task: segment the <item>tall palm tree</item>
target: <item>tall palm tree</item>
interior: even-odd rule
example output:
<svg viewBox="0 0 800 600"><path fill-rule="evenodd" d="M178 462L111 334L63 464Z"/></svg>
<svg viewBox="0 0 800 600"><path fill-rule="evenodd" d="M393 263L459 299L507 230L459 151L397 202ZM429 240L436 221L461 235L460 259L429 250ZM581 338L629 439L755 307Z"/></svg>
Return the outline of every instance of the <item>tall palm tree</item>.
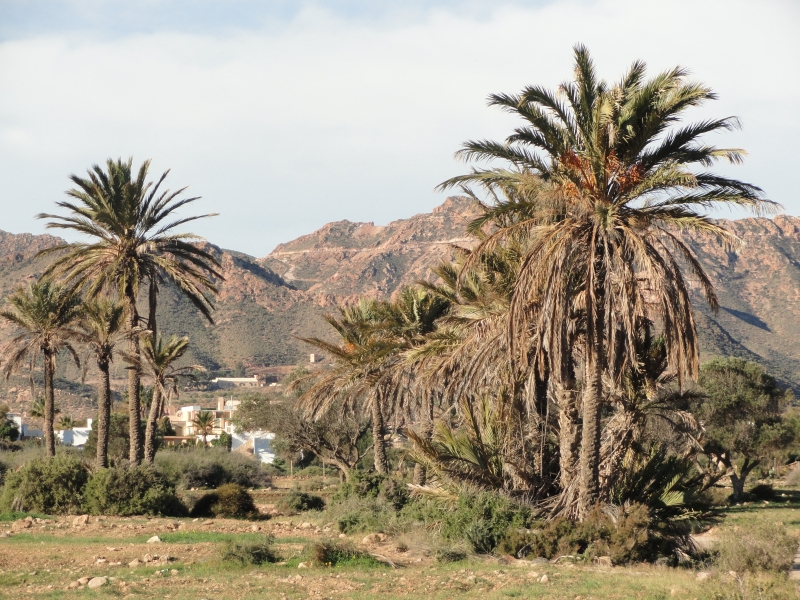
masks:
<svg viewBox="0 0 800 600"><path fill-rule="evenodd" d="M215 421L215 414L210 411L202 411L196 415L192 422L195 432L200 434L202 436L204 448L207 445L207 436L213 432Z"/></svg>
<svg viewBox="0 0 800 600"><path fill-rule="evenodd" d="M299 398L299 404L304 407L312 414L322 414L334 406L350 406L362 399L369 408L372 420L374 461L375 470L380 473L388 473L389 467L384 439L385 425L383 410L389 391L389 382L387 376L387 359L397 354L394 341L382 335L381 327L384 317L379 301L364 299L354 306L341 308L339 316L326 315L325 319L333 327L340 339L339 343L333 344L319 338L302 338L302 340L319 348L335 358L335 366Z"/></svg>
<svg viewBox="0 0 800 600"><path fill-rule="evenodd" d="M58 202L58 206L70 212L67 216L40 213L37 218L52 219L46 227L72 230L89 238L89 242L67 243L48 249L47 253L64 251L47 270L45 274L57 276L86 292L87 297L94 298L103 291L114 290L127 303L130 337L128 353L137 364L139 353L139 338L136 332L140 324L137 302L141 284L147 283L149 299L148 329L155 333L158 285L165 280L170 281L211 321L212 295L218 291L213 279L222 280L218 260L194 243L202 238L192 234L175 232L176 228L188 222L213 215L177 217L176 211L199 198L177 198L186 189L159 191L169 171L162 174L155 184L146 181L151 161L145 160L134 177L131 158L127 161L107 159L105 172L99 165L92 166L86 179L73 174L70 178L76 186L66 193L74 200ZM137 367L129 370L128 388L130 417L130 462L138 465L143 456L140 422L140 374Z"/></svg>
<svg viewBox="0 0 800 600"><path fill-rule="evenodd" d="M108 452L111 403L110 374L110 366L113 361L115 349L120 342L129 336L126 320L126 309L123 303L105 298L87 300L84 304L84 314L81 339L91 349L101 376L98 392L98 415L96 463L98 468L108 467Z"/></svg>
<svg viewBox="0 0 800 600"><path fill-rule="evenodd" d="M738 127L736 118L713 119L676 127L684 111L717 97L707 86L686 80L687 71L677 67L645 81L645 63L637 61L617 84L610 85L598 78L588 51L582 46L575 47L575 80L561 85L556 93L537 86L526 87L519 95L490 95L490 103L525 120L505 142L468 141L458 155L466 160L501 159L509 166L476 170L442 183L441 188L476 183L506 193L474 227L479 228L496 215L515 213L525 216L487 235L479 250L493 247L512 236L526 236L532 241L522 266L510 310L510 342L522 353L534 346L547 355L551 374L560 375L565 353L573 351L559 342L578 305L583 313L583 407L580 459L580 513L585 516L599 499L600 423L604 376L615 382L621 375L620 362L609 360L611 349L621 345L630 365L636 362L636 324L643 319L656 320L663 329L670 366L681 380L698 375L699 355L695 323L684 269L697 279L707 301L714 310L718 304L710 280L689 248L675 234L676 230L692 230L713 236L728 244L736 243L734 236L704 213L712 206L736 206L759 212L776 208L755 186L705 171L721 158L735 164L742 160L742 150L718 148L703 142L701 136ZM529 332L534 331L539 340L531 340Z"/></svg>
<svg viewBox="0 0 800 600"><path fill-rule="evenodd" d="M55 456L54 421L54 379L56 371L56 355L63 350L68 351L80 369L80 360L72 342L78 337L77 325L82 313L81 299L76 293L49 280L40 280L27 288L18 288L7 300L13 309L0 311L0 316L23 331L10 341L5 350L6 362L4 370L7 379L26 362L32 374L40 355L43 361L45 394L44 403L44 431L46 452L48 456Z"/></svg>
<svg viewBox="0 0 800 600"><path fill-rule="evenodd" d="M155 439L158 427L158 420L162 414L165 400L169 394L175 387L178 376L202 367L195 365L178 368L174 364L183 357L189 346L189 337L171 336L166 342L160 335L155 340L152 335L148 335L144 340L142 347L142 357L143 365L147 373L153 380L153 396L146 425L145 442L145 461L152 464L155 456Z"/></svg>

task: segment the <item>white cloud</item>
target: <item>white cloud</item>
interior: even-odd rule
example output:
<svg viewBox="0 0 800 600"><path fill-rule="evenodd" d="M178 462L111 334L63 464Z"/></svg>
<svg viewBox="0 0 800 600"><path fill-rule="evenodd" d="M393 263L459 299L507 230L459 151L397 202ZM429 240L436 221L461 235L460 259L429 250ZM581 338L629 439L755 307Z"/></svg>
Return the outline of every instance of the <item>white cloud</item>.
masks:
<svg viewBox="0 0 800 600"><path fill-rule="evenodd" d="M589 45L604 77L614 80L635 57L645 59L654 71L682 63L718 91L722 99L695 116L738 114L746 129L713 141L748 148L752 157L733 173L758 184L793 213L800 209L790 176L797 154L790 142L800 131L795 109L800 99L800 82L790 73L800 54L800 10L795 2L719 2L600 0L595 2L563 1L536 8L500 6L492 12L459 14L441 8L401 22L343 18L318 8L308 8L286 23L268 23L264 28L206 33L163 31L111 37L95 33L63 32L0 43L0 200L4 209L3 230L40 232L42 224L31 219L36 212L50 210L68 186L67 176L111 156L153 157L156 171L172 166L171 187L191 184L190 192L204 196L199 209L222 212L221 216L198 227L198 232L221 245L263 256L275 245L336 219L387 221L429 209L442 200L431 188L466 168L452 161L452 154L466 138L504 138L515 122L484 104L488 92L517 90L530 82L554 86L571 75L571 46L579 41Z"/></svg>

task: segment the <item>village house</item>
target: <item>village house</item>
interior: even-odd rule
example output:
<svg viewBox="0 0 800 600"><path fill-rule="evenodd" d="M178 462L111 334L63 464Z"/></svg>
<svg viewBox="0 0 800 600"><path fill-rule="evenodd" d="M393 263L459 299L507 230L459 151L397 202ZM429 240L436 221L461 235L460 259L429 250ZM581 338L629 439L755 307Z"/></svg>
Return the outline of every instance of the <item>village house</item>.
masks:
<svg viewBox="0 0 800 600"><path fill-rule="evenodd" d="M243 387L263 387L263 383L260 382L258 376L254 376L247 378L218 377L211 380L211 383L214 389L238 388Z"/></svg>

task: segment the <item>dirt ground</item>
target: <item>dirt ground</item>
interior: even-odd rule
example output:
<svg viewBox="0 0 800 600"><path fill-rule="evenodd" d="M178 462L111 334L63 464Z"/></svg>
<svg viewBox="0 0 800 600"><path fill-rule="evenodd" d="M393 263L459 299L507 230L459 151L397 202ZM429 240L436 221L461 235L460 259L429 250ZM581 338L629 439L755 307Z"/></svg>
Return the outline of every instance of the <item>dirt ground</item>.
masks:
<svg viewBox="0 0 800 600"><path fill-rule="evenodd" d="M61 598L97 597L190 599L321 598L547 598L577 600L609 598L694 598L731 597L717 595L720 589L733 589L736 582L725 574L715 574L703 582L695 570L642 565L625 567L519 560L508 557L475 557L455 563L439 564L422 547L404 546L393 538L365 540L366 534L346 536L347 540L381 560L379 566L331 568L317 564L298 566L298 558L307 542L341 537L331 523L324 523L324 513L306 513L298 516L251 521L221 519L88 517L88 523L74 516L0 522L0 597ZM220 548L228 541L251 542L263 540L266 534L273 534L281 563L247 567L221 560ZM787 506L768 514L763 510L745 518L777 518L797 526L797 508ZM796 589L788 582L781 583L771 598L791 597ZM269 511L273 493L256 494L261 511ZM106 578L99 587L91 589L88 581L94 578ZM147 541L158 535L159 541Z"/></svg>

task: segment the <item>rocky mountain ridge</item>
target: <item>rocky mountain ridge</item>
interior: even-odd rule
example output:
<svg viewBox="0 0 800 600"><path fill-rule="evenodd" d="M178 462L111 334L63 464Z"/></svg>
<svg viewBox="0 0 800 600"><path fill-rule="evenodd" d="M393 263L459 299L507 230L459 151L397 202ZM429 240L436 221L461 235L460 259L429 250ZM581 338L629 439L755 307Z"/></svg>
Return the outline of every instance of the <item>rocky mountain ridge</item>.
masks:
<svg viewBox="0 0 800 600"><path fill-rule="evenodd" d="M212 368L287 364L303 361L310 349L296 338L327 333L321 315L360 296L388 297L401 286L432 277L429 268L454 256L454 246L468 246L473 242L465 234L465 226L477 211L467 198L454 197L430 212L376 227L373 223L336 222L278 247L262 259L207 244L221 262L225 278L217 298L214 324L207 323L173 290L167 288L160 299L160 321L165 332L190 335L194 359ZM753 218L720 222L742 239L742 247L728 252L718 241L701 235L680 233L681 238L692 248L715 284L722 308L713 315L698 296L696 305L704 355L732 354L760 361L785 382L795 385L800 381L800 218L780 215L773 219ZM0 233L0 293L4 296L19 284L33 279L44 269L45 263L34 258L37 252L58 242L54 236ZM0 342L11 334L9 326L0 323Z"/></svg>

